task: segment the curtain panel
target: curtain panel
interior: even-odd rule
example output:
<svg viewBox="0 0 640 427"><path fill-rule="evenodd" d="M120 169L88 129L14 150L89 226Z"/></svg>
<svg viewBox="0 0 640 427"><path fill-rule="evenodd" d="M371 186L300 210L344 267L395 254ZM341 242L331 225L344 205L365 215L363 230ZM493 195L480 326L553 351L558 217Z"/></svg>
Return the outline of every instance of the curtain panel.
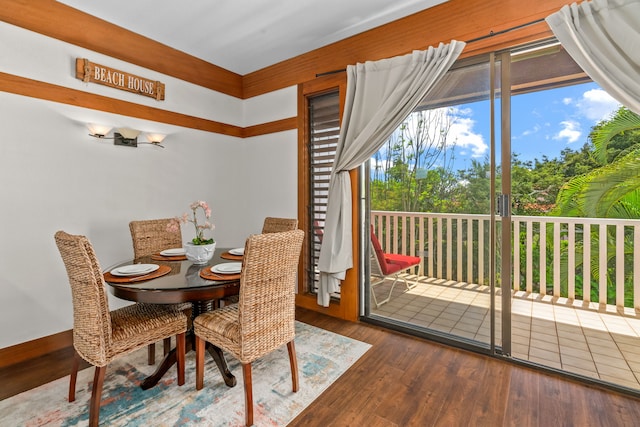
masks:
<svg viewBox="0 0 640 427"><path fill-rule="evenodd" d="M594 0L577 4L566 5L545 19L556 37L574 60L588 75L614 98L634 112L640 114L640 0Z"/></svg>
<svg viewBox="0 0 640 427"><path fill-rule="evenodd" d="M320 272L320 280L317 299L319 305L327 307L330 302L330 294L339 290L340 283L345 277L346 271L353 266L351 185L349 171L358 167L373 155L449 69L464 49L465 43L453 40L448 44L440 44L438 48L429 47L426 51L416 51L407 55L371 62L347 66L347 82L346 97L340 133L329 187L328 204L323 238L318 265Z"/></svg>

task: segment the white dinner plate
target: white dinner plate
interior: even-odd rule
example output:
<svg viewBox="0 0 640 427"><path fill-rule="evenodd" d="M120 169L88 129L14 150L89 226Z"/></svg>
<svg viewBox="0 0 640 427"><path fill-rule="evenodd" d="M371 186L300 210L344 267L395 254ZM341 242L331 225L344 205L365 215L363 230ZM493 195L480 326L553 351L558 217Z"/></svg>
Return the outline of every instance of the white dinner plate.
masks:
<svg viewBox="0 0 640 427"><path fill-rule="evenodd" d="M244 255L244 247L240 247L242 248L237 248L231 249L227 252L231 253L229 254L241 256Z"/></svg>
<svg viewBox="0 0 640 427"><path fill-rule="evenodd" d="M172 249L167 249L160 252L160 255L165 256L180 256L185 255L185 249L183 248L170 248Z"/></svg>
<svg viewBox="0 0 640 427"><path fill-rule="evenodd" d="M155 264L132 264L134 265L129 265L118 267L110 271L112 275L119 276L131 276L142 275L150 273L159 269L159 265Z"/></svg>
<svg viewBox="0 0 640 427"><path fill-rule="evenodd" d="M211 271L215 273L222 274L235 274L241 272L242 263L238 262L233 262L227 263L218 264L212 267L211 266Z"/></svg>

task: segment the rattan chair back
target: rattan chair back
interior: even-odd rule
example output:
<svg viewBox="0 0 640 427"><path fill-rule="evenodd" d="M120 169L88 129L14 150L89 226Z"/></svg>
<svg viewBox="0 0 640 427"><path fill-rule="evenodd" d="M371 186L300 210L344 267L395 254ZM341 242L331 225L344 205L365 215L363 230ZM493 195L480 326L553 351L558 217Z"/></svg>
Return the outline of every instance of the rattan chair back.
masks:
<svg viewBox="0 0 640 427"><path fill-rule="evenodd" d="M275 233L289 231L298 229L298 220L296 219L284 218L266 217L263 224L262 233Z"/></svg>
<svg viewBox="0 0 640 427"><path fill-rule="evenodd" d="M58 231L55 235L55 240L64 263L71 288L73 305L73 343L77 351L84 359L97 366L104 366L108 360L108 349L112 333L109 307L100 266L92 246L85 236L71 235L63 231Z"/></svg>
<svg viewBox="0 0 640 427"><path fill-rule="evenodd" d="M242 363L250 362L293 340L295 333L295 290L298 265L304 233L301 229L286 232L252 235L246 241L238 305L238 313L240 348L241 353L238 357Z"/></svg>
<svg viewBox="0 0 640 427"><path fill-rule="evenodd" d="M177 232L173 232L167 231L167 226L173 219L168 218L166 219L160 219L131 221L129 224L132 240L134 252L134 258L152 255L166 249L181 247L183 246L182 237L179 227Z"/></svg>

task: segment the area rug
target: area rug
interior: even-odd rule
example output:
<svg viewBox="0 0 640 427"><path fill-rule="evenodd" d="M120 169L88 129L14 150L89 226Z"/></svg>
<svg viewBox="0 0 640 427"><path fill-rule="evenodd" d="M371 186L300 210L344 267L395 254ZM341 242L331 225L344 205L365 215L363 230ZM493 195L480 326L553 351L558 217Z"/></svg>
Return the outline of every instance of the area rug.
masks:
<svg viewBox="0 0 640 427"><path fill-rule="evenodd" d="M204 388L198 392L195 388L195 352L188 352L186 362L186 383L178 388L176 369L172 368L155 387L145 391L138 387L144 378L153 372L156 366L146 364L146 347L109 364L105 378L100 415L100 425L108 426L243 426L245 418L242 372L239 362L231 356L227 357L228 366L238 381L234 388L227 387L211 357L206 357ZM338 378L370 348L368 344L296 321L295 343L299 370L300 390L296 393L292 392L291 376L286 346L253 363L254 422L256 426L284 426L292 420ZM69 377L65 377L7 399L0 401L0 426L84 426L88 424L89 404L94 368L79 371L75 403L67 401Z"/></svg>

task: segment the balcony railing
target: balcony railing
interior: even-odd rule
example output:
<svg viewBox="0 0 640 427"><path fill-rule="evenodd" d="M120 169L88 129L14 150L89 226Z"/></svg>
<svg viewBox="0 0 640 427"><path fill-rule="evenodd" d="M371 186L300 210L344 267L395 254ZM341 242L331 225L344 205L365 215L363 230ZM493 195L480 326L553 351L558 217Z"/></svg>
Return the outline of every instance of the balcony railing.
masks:
<svg viewBox="0 0 640 427"><path fill-rule="evenodd" d="M512 216L512 281L514 290L584 301L613 304L620 308L626 307L640 309L640 220L627 220L592 218L574 218L539 216ZM488 284L490 260L490 215L372 211L371 221L385 252L416 255L423 258L422 270L426 276L469 283ZM501 278L499 258L496 258L496 278ZM500 240L500 217L495 226Z"/></svg>

